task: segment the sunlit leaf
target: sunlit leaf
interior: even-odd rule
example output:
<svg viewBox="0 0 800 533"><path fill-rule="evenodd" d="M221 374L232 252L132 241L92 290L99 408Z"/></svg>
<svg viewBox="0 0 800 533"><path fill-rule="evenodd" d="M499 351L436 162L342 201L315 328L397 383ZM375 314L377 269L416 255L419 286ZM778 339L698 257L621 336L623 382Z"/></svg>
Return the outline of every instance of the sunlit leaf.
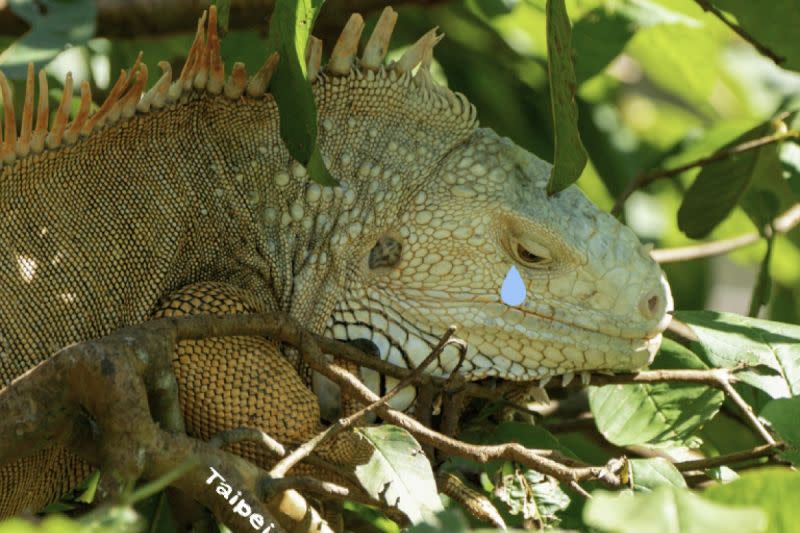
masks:
<svg viewBox="0 0 800 533"><path fill-rule="evenodd" d="M415 524L431 518L435 512L442 509L430 464L419 444L405 429L390 425L383 425L376 427L358 428L357 432L374 446L375 451L367 463L356 467L355 474L364 488L371 496L398 508Z"/></svg>
<svg viewBox="0 0 800 533"><path fill-rule="evenodd" d="M792 463L796 466L800 466L800 423L800 395L791 398L771 400L760 412L760 416L767 420L772 428L788 447L780 453L782 458Z"/></svg>
<svg viewBox="0 0 800 533"><path fill-rule="evenodd" d="M713 366L731 368L742 365L766 367L767 373L761 372L757 369L740 371L736 374L738 379L762 390L774 398L787 397L800 394L800 326L746 317L730 313L720 313L709 311L677 311L676 318L690 325L704 351L704 355Z"/></svg>
<svg viewBox="0 0 800 533"><path fill-rule="evenodd" d="M770 468L757 471L745 472L738 479L726 484L713 486L702 493L703 497L720 504L741 506L758 507L768 520L766 530L770 533L797 533L800 522L800 509L797 497L800 492L800 473L786 469ZM736 526L729 531L744 531ZM725 531L724 527L716 531ZM706 531L716 530L712 528Z"/></svg>
<svg viewBox="0 0 800 533"><path fill-rule="evenodd" d="M590 404L598 429L611 442L618 445L683 446L696 447L701 442L696 433L702 425L713 417L722 405L725 396L719 391L707 386L682 383L664 383L660 384L614 385L589 388ZM706 367L695 354L666 338L652 368L692 368L701 369Z"/></svg>
<svg viewBox="0 0 800 533"><path fill-rule="evenodd" d="M13 13L29 24L31 29L0 54L0 67L9 79L25 79L28 63L33 63L36 68L40 68L48 63L67 47L85 44L95 33L96 5L95 0L73 0L69 1L49 0L11 0L9 4Z"/></svg>
<svg viewBox="0 0 800 533"><path fill-rule="evenodd" d="M706 533L713 531L735 531L739 533L754 533L766 531L766 515L756 507L735 507L712 502L687 490L663 485L649 494L616 494L599 491L594 492L584 511L584 519L587 524L600 530L621 533Z"/></svg>

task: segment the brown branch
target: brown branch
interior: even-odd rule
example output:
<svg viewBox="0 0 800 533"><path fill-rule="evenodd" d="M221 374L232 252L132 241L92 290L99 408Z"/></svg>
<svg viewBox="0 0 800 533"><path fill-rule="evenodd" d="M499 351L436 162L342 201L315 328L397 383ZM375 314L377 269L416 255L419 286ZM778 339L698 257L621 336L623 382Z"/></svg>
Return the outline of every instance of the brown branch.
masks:
<svg viewBox="0 0 800 533"><path fill-rule="evenodd" d="M296 464L311 454L313 450L323 442L338 433L353 426L368 414L375 411L380 407L384 405L401 390L412 383L441 353L445 346L451 342L451 338L456 330L455 326L450 326L431 352L410 374L401 380L388 392L382 397L347 417L339 420L320 433L304 443L276 464L270 471L270 475L277 478L282 477Z"/></svg>
<svg viewBox="0 0 800 533"><path fill-rule="evenodd" d="M721 11L708 0L694 0L704 11L710 12L737 34L755 48L763 55L771 59L775 64L780 65L785 62L786 58L779 55L766 46L762 44L740 26L732 21Z"/></svg>
<svg viewBox="0 0 800 533"><path fill-rule="evenodd" d="M717 161L725 159L744 152L756 149L791 138L800 138L800 131L789 130L777 132L767 136L747 141L728 149L718 151L709 156L703 157L671 169L661 169L653 170L639 174L629 181L626 187L616 200L611 212L612 215L619 215L625 202L633 192L663 178L676 176L690 169L704 166Z"/></svg>
<svg viewBox="0 0 800 533"><path fill-rule="evenodd" d="M766 444L755 447L751 449L718 456L709 458L674 463L674 465L679 471L684 472L695 470L700 470L747 461L760 458L773 456L785 448L785 444L780 443L774 444Z"/></svg>
<svg viewBox="0 0 800 533"><path fill-rule="evenodd" d="M666 263L684 261L716 256L725 254L735 250L758 242L762 236L758 231L731 238L689 246L653 250L650 255L659 263ZM787 233L800 223L800 203L794 205L774 220L771 225L764 228L764 232L774 231L779 234Z"/></svg>
<svg viewBox="0 0 800 533"><path fill-rule="evenodd" d="M231 444L242 442L252 442L260 444L277 457L282 457L286 455L285 447L280 443L264 432L257 428L241 427L220 432L212 436L208 441L208 444L216 448L221 448Z"/></svg>

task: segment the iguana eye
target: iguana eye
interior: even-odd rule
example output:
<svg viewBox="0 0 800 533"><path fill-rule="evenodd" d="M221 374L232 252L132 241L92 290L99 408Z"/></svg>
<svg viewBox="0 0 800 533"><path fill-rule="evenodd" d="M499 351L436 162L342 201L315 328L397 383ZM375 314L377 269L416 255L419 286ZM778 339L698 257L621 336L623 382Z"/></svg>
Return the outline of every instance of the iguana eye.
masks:
<svg viewBox="0 0 800 533"><path fill-rule="evenodd" d="M541 246L530 244L524 245L517 242L515 251L517 257L521 263L527 266L538 267L549 264L552 260L548 250Z"/></svg>

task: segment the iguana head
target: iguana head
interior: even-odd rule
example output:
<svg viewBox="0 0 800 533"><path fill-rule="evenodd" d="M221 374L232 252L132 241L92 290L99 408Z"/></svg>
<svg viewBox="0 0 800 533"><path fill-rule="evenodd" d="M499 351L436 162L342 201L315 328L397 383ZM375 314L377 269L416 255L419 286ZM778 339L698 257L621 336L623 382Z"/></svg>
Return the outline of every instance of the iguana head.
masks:
<svg viewBox="0 0 800 533"><path fill-rule="evenodd" d="M403 73L405 88L399 101L393 93L382 101L386 120L369 155L363 155L353 168L342 166L335 148L323 146L335 175L365 195L356 205L374 205L374 231L361 230L347 243L356 249L345 282L345 287L328 324L328 334L340 339L369 339L377 346L383 359L410 368L422 362L451 323L470 348L460 370L470 379L496 376L519 381L594 370L629 371L647 365L657 351L673 305L669 288L661 270L631 230L595 206L574 186L550 197L545 190L551 166L490 130L476 128L474 112L463 97L435 84L425 69L435 38L417 43L422 50L406 52L424 59L415 77ZM525 287L525 298L503 302L500 289L513 266ZM347 120L353 131L373 113L358 94L350 96ZM446 374L455 369L459 354L453 346L447 347L430 371ZM326 108L329 98L320 97L322 121L343 122L337 111ZM384 197L393 193L401 199L388 209ZM363 77L363 73L350 74L338 83L358 85L349 79ZM391 77L382 69L375 76L380 95L380 79ZM402 173L402 182L394 183L390 178Z"/></svg>

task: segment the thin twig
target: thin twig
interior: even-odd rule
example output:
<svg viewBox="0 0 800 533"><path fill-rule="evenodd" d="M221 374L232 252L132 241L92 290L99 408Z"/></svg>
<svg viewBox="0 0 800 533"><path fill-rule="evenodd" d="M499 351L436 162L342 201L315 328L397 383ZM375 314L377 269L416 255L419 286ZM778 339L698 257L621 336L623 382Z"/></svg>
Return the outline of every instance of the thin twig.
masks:
<svg viewBox="0 0 800 533"><path fill-rule="evenodd" d="M569 481L569 486L576 492L582 496L587 499L592 499L592 496L575 481L571 481L570 483Z"/></svg>
<svg viewBox="0 0 800 533"><path fill-rule="evenodd" d="M748 404L744 400L735 389L727 377L721 377L720 382L722 389L735 404L737 405L744 415L746 420L757 433L770 445L776 445L776 441L760 421L753 411L752 407Z"/></svg>
<svg viewBox="0 0 800 533"><path fill-rule="evenodd" d="M246 441L253 442L263 445L266 449L278 457L282 457L286 455L286 451L284 446L264 432L256 428L245 427L241 427L220 432L212 436L208 441L209 445L219 448L232 444Z"/></svg>
<svg viewBox="0 0 800 533"><path fill-rule="evenodd" d="M755 447L751 449L704 459L674 463L674 465L679 471L683 472L695 470L701 470L766 457L771 457L786 447L783 443L777 443L775 444L766 444Z"/></svg>
<svg viewBox="0 0 800 533"><path fill-rule="evenodd" d="M741 153L752 150L790 138L800 138L800 132L793 130L780 131L770 135L744 142L728 149L718 151L709 156L703 157L671 169L658 169L639 174L630 181L617 199L611 211L611 215L619 215L625 202L633 192L663 178L676 176L692 168L704 166L717 161L728 158Z"/></svg>
<svg viewBox="0 0 800 533"><path fill-rule="evenodd" d="M320 444L334 435L350 427L359 421L369 413L376 411L379 407L383 406L401 390L412 383L418 374L422 373L441 353L444 348L450 341L456 329L456 326L450 326L428 356L407 376L401 380L388 392L382 397L347 417L339 420L326 429L304 443L278 462L270 471L270 475L277 478L284 476L288 470L310 454Z"/></svg>
<svg viewBox="0 0 800 533"><path fill-rule="evenodd" d="M340 485L330 482L322 481L312 477L306 476L292 476L283 478L272 478L264 477L261 481L261 488L267 499L276 494L292 489L305 492L312 493L330 498L341 499L346 498L350 493L349 489Z"/></svg>
<svg viewBox="0 0 800 533"><path fill-rule="evenodd" d="M758 231L731 238L689 246L653 250L650 255L659 263L665 263L685 261L722 255L732 251L758 242L762 236ZM800 203L794 205L781 215L774 219L771 225L777 234L787 233L800 223ZM765 228L765 232L770 230Z"/></svg>
<svg viewBox="0 0 800 533"><path fill-rule="evenodd" d="M725 14L707 0L694 0L704 11L710 12L737 34L755 48L763 55L771 59L775 64L780 65L785 62L786 58L779 55L766 46L762 44L740 26L731 21Z"/></svg>

